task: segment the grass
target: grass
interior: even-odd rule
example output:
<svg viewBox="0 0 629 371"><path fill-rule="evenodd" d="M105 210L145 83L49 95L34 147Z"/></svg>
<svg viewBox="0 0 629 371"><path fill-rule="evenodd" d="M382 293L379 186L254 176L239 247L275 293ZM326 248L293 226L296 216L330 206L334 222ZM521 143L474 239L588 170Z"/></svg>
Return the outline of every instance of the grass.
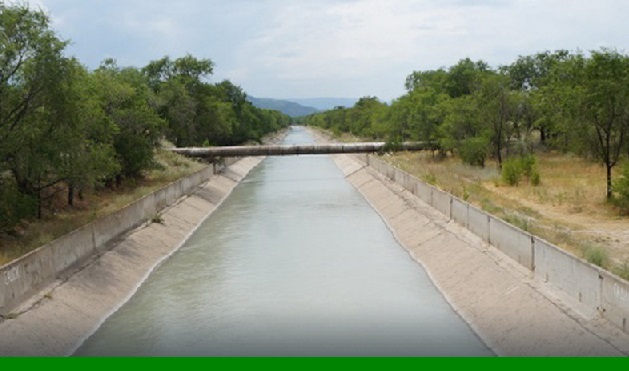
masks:
<svg viewBox="0 0 629 371"><path fill-rule="evenodd" d="M41 220L24 221L13 235L0 235L0 265L5 264L31 251L100 217L110 214L182 177L200 170L206 165L162 149L158 149L155 156L159 168L146 172L142 179L125 182L119 189L101 189L86 194L84 200L77 200L74 207L66 206L63 199L64 191L59 194L60 199L53 206L50 212L46 213ZM172 146L164 142L164 147ZM155 217L160 220L159 215Z"/></svg>
<svg viewBox="0 0 629 371"><path fill-rule="evenodd" d="M382 157L387 161L442 189L447 191L524 230L541 237L594 264L611 270L624 277L629 277L629 249L626 242L615 237L620 232L629 228L629 220L622 217L620 212L605 200L605 176L603 167L586 160L552 153L538 155L538 166L541 182L535 186L522 181L518 186L509 186L503 181L495 163L489 162L485 168L474 167L463 164L456 158L436 159L429 153L403 152Z"/></svg>
<svg viewBox="0 0 629 371"><path fill-rule="evenodd" d="M583 255L587 261L602 268L608 268L609 264L609 255L606 249L600 246L595 246L588 244L584 244L586 245L582 245Z"/></svg>
<svg viewBox="0 0 629 371"><path fill-rule="evenodd" d="M612 268L612 272L622 278L626 280L629 280L629 261L625 261L621 264L619 264Z"/></svg>

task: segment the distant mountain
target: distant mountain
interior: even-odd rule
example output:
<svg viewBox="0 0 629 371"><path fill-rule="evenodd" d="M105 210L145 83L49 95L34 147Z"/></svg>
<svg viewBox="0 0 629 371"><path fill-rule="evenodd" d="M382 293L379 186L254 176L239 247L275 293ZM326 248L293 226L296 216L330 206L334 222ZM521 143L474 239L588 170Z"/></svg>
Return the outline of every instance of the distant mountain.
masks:
<svg viewBox="0 0 629 371"><path fill-rule="evenodd" d="M303 99L287 99L305 106L310 106L322 111L329 110L333 109L338 106L342 106L348 108L353 107L359 99L357 98L307 98Z"/></svg>
<svg viewBox="0 0 629 371"><path fill-rule="evenodd" d="M319 111L317 108L302 105L293 101L276 99L264 98L257 98L248 96L248 100L255 106L259 108L266 109L277 110L283 113L292 117L296 117L308 115L315 113Z"/></svg>

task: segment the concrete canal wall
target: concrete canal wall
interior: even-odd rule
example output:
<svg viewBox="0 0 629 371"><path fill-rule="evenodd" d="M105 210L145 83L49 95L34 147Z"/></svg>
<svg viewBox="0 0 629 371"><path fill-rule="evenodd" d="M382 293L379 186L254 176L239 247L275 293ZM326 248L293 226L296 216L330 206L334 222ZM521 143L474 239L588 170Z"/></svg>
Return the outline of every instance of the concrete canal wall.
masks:
<svg viewBox="0 0 629 371"><path fill-rule="evenodd" d="M593 311L598 311L601 315L629 334L629 283L613 274L583 260L540 238L532 235L459 199L452 195L426 184L409 174L371 155L369 161L370 166L405 188L458 224L472 231L485 242L493 246L533 273L535 278L564 292ZM424 188L423 192L418 192L418 188Z"/></svg>
<svg viewBox="0 0 629 371"><path fill-rule="evenodd" d="M180 179L108 216L94 221L0 268L0 356L56 356L69 354L110 315L129 299L154 268L178 249L205 219L224 201L234 188L264 157L254 158L227 158L185 178ZM265 143L278 143L286 134L285 130L265 139Z"/></svg>
<svg viewBox="0 0 629 371"><path fill-rule="evenodd" d="M4 320L0 322L0 356L58 356L70 354L113 313L132 296L151 271L177 250L206 218L226 199L233 189L263 158L243 158L214 175L211 168L178 181L108 217L94 222L2 268L0 287L5 310ZM159 221L151 222L154 216L159 214Z"/></svg>
<svg viewBox="0 0 629 371"><path fill-rule="evenodd" d="M433 280L453 306L497 354L510 355L629 355L628 323L629 313L629 284L618 277L578 258L545 241L499 219L459 199L428 184L372 155L335 155L335 160L348 179L366 198L388 224L400 242L418 262L426 268Z"/></svg>
<svg viewBox="0 0 629 371"><path fill-rule="evenodd" d="M0 267L0 316L11 316L10 311L17 305L65 272L70 268L90 258L107 250L110 242L126 232L156 217L165 208L173 204L182 197L191 194L198 187L236 161L238 159L230 159L224 164L207 167L189 176L180 179L130 204L122 209L107 216L96 220L29 253L21 258Z"/></svg>

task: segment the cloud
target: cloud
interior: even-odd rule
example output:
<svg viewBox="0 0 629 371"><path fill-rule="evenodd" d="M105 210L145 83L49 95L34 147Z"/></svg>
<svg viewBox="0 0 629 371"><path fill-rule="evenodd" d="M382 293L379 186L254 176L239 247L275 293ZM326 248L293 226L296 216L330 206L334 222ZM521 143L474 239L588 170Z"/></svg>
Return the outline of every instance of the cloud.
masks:
<svg viewBox="0 0 629 371"><path fill-rule="evenodd" d="M466 57L485 60L493 66L510 63L519 56L549 49L588 50L610 45L624 51L629 46L626 36L629 27L623 16L629 13L629 3L625 0L415 0L324 0L302 1L280 0L106 0L32 0L28 2L48 10L60 35L73 41L70 52L92 68L106 57L116 57L120 63L141 66L164 55L176 57L189 52L200 58L211 58L216 64L215 79L229 78L256 96L283 97L304 97L322 95L351 96L376 95L388 100L402 94L404 77L413 71L447 67Z"/></svg>
<svg viewBox="0 0 629 371"><path fill-rule="evenodd" d="M239 54L238 63L253 65L283 81L295 81L323 88L322 84L338 85L335 81L351 79L363 84L373 84L372 80L382 73L383 69L398 67L415 54L415 40L422 31L415 28L417 18L406 11L410 2L354 1L352 2L331 2L324 4L313 2L306 4L291 4L284 6L275 13L272 19L262 26L258 35L245 42ZM448 22L433 22L433 28L448 28ZM393 81L397 90L401 90L402 80ZM347 89L336 86L333 90L345 93Z"/></svg>

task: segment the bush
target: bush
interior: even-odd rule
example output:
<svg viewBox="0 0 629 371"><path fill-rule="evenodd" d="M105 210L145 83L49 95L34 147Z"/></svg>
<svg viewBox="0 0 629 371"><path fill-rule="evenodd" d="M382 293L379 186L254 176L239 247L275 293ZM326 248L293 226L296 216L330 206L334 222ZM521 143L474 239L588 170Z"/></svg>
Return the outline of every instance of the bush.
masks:
<svg viewBox="0 0 629 371"><path fill-rule="evenodd" d="M461 144L459 149L459 153L464 163L474 166L479 166L484 167L487 155L487 151L489 143L486 138L478 137L465 139Z"/></svg>
<svg viewBox="0 0 629 371"><path fill-rule="evenodd" d="M12 180L6 179L0 179L0 232L11 232L23 219L27 219L36 216L37 210L37 200L33 197L20 193Z"/></svg>
<svg viewBox="0 0 629 371"><path fill-rule="evenodd" d="M625 260L626 261L622 264L618 266L614 267L613 272L617 275L626 280L629 280L629 261Z"/></svg>
<svg viewBox="0 0 629 371"><path fill-rule="evenodd" d="M615 200L617 205L625 209L629 209L629 161L622 166L620 177L614 182L613 189L616 192L617 196Z"/></svg>
<svg viewBox="0 0 629 371"><path fill-rule="evenodd" d="M531 185L535 186L535 187L540 185L541 183L541 177L537 168L534 168L533 171L530 176L530 181Z"/></svg>
<svg viewBox="0 0 629 371"><path fill-rule="evenodd" d="M532 155L527 155L520 158L519 157L519 162L520 162L523 174L528 178L530 178L533 172L536 168L536 158Z"/></svg>
<svg viewBox="0 0 629 371"><path fill-rule="evenodd" d="M536 165L536 158L532 155L528 155L521 157L508 159L503 162L502 173L502 178L505 183L511 186L517 186L523 177L527 177L533 186L538 186L541 182L541 177L538 169Z"/></svg>
<svg viewBox="0 0 629 371"><path fill-rule="evenodd" d="M609 256L606 250L599 246L591 246L587 245L583 247L584 256L587 261L602 268L607 268L609 261Z"/></svg>
<svg viewBox="0 0 629 371"><path fill-rule="evenodd" d="M505 183L511 186L517 186L521 180L523 171L520 161L517 159L509 159L504 161L502 167L502 178Z"/></svg>

